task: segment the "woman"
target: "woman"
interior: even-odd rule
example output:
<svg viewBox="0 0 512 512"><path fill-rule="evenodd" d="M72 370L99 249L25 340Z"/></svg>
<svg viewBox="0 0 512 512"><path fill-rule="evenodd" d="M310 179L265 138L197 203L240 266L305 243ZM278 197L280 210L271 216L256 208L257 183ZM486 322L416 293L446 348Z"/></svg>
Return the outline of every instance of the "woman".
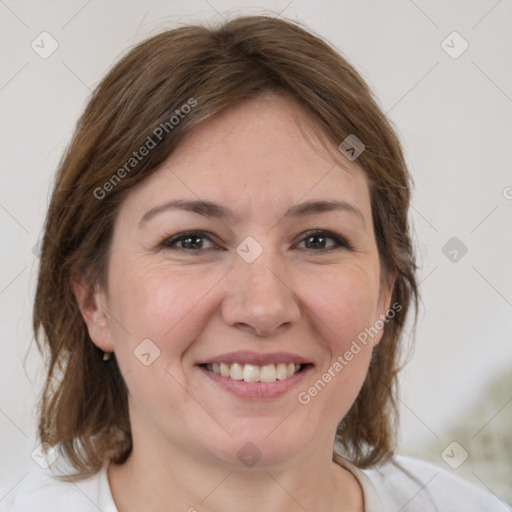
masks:
<svg viewBox="0 0 512 512"><path fill-rule="evenodd" d="M358 73L327 44L293 23L266 17L250 17L233 20L216 29L190 26L164 32L135 47L106 75L87 106L58 173L47 218L34 309L34 331L45 331L40 348L48 351L48 374L40 411L39 435L50 460L23 482L12 504L15 511L103 510L120 512L174 510L342 511L447 510L506 510L498 499L431 465L393 453L400 332L411 308L418 304L414 257L407 220L410 189L409 178L398 139Z"/></svg>

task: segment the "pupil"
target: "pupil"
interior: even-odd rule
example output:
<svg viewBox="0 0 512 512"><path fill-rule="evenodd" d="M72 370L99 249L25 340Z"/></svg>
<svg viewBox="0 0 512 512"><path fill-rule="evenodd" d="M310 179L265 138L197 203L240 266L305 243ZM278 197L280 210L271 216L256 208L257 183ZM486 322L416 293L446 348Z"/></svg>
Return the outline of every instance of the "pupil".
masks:
<svg viewBox="0 0 512 512"><path fill-rule="evenodd" d="M199 236L189 236L183 240L183 244L187 249L196 248L196 243L199 248L202 244L201 243L201 237Z"/></svg>
<svg viewBox="0 0 512 512"><path fill-rule="evenodd" d="M310 236L312 237L308 237L308 243L307 241L308 248L323 248L325 245L325 237L319 236ZM318 240L315 243L314 240ZM313 240L311 244L310 242Z"/></svg>

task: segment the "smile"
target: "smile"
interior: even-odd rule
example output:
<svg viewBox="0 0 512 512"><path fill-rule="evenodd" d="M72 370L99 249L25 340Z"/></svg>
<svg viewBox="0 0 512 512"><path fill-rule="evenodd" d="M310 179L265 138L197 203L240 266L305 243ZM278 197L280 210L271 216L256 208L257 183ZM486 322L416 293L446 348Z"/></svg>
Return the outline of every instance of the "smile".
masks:
<svg viewBox="0 0 512 512"><path fill-rule="evenodd" d="M314 364L311 359L289 352L278 352L266 353L244 350L240 350L203 358L194 365L211 381L222 389L239 398L245 399L262 400L276 398L285 394L298 386L314 368Z"/></svg>
<svg viewBox="0 0 512 512"><path fill-rule="evenodd" d="M269 364L262 366L251 364L234 363L230 364L222 362L223 363L209 363L203 366L210 372L234 380L252 383L261 382L274 382L277 380L285 380L300 371L305 365L295 364L291 362L287 363Z"/></svg>

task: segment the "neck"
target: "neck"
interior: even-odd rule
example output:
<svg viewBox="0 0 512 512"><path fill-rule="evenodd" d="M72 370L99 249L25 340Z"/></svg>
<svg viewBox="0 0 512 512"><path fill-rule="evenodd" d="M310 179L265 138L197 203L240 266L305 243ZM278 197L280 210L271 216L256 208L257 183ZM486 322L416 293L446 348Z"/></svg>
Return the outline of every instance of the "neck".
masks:
<svg viewBox="0 0 512 512"><path fill-rule="evenodd" d="M228 465L185 450L179 446L165 446L134 439L134 449L128 460L122 465L111 463L109 470L109 478L112 494L119 512L138 510L153 512L180 510L191 512L211 512L215 511L232 512L252 509L261 512L300 512L316 510L344 512L363 511L362 491L355 477L347 470L332 461L332 444L325 442L308 455L288 467L242 468Z"/></svg>

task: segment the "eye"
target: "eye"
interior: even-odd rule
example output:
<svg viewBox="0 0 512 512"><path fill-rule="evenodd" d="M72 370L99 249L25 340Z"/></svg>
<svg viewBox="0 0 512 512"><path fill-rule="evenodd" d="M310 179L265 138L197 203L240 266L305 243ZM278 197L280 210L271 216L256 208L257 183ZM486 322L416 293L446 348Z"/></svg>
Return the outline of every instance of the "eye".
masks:
<svg viewBox="0 0 512 512"><path fill-rule="evenodd" d="M322 230L316 230L308 233L301 241L298 245L305 244L304 250L321 251L333 250L341 248L351 249L349 243L341 237L331 232Z"/></svg>
<svg viewBox="0 0 512 512"><path fill-rule="evenodd" d="M158 246L167 249L178 249L198 252L202 250L208 250L216 247L204 231L190 231L188 232L181 233L166 239Z"/></svg>
<svg viewBox="0 0 512 512"><path fill-rule="evenodd" d="M218 248L205 231L187 231L164 239L158 246L159 248L195 252L200 252ZM297 247L307 250L317 252L322 252L344 248L351 249L350 244L343 238L331 232L323 230L316 230L308 233L299 243ZM300 247L303 243L304 247Z"/></svg>

